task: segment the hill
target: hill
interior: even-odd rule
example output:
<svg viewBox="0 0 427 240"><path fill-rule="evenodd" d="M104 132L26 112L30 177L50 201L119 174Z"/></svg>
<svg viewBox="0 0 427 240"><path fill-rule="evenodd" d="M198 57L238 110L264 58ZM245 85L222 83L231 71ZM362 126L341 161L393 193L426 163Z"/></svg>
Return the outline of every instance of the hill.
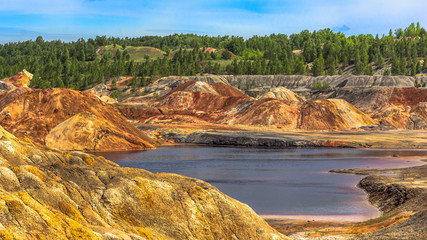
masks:
<svg viewBox="0 0 427 240"><path fill-rule="evenodd" d="M272 228L248 206L223 194L206 182L174 174L160 173L154 174L141 169L122 168L104 158L81 152L69 152L53 151L34 146L27 141L17 138L0 127L0 153L2 157L0 164L0 199L2 211L0 218L0 239L137 239L226 239L231 237L238 239L288 239Z"/></svg>
<svg viewBox="0 0 427 240"><path fill-rule="evenodd" d="M422 76L427 74L427 31L419 25L412 24L404 29L399 29L393 34L378 36L363 34L356 36L349 36L326 29L311 32L306 30L291 35L277 34L262 37L256 36L246 39L236 36L221 36L213 37L190 34L176 34L162 37L156 36L145 36L133 38L98 37L69 43L54 41L44 41L41 37L36 41L30 41L0 45L0 79L15 75L23 68L35 74L32 85L40 88L63 87L85 90L97 83L107 82L121 76L135 76L143 80L131 83L133 88L147 86L146 76L152 79L171 75L184 76L193 76L206 74L229 75L282 75L317 76L354 75L385 76Z"/></svg>
<svg viewBox="0 0 427 240"><path fill-rule="evenodd" d="M118 50L122 55L124 51L129 52L130 56L129 60L132 60L136 62L142 62L146 61L146 59L147 55L150 59L155 59L162 58L162 57L167 54L163 51L159 49L152 47L146 47L142 46L140 47L130 46L126 46L124 50L123 46L117 45L116 46L112 45L108 45L106 46L102 46L98 48L97 52L99 56L100 57L101 57L106 54L111 54L111 56L115 56Z"/></svg>
<svg viewBox="0 0 427 240"><path fill-rule="evenodd" d="M69 150L76 149L94 151L103 151L149 149L152 148L155 141L138 130L123 117L115 108L103 102L90 92L81 92L68 89L43 89L33 90L23 88L7 92L0 97L1 104L0 113L1 118L0 123L4 128L18 136L28 138L38 145L48 145L56 148ZM82 116L88 116L97 120L95 121L86 118L70 120L70 118L83 112L91 113L89 115L79 115ZM106 141L112 141L107 145L101 145ZM111 144L120 140L121 144ZM75 144L81 144L77 148ZM87 139L90 134L91 138ZM109 127L102 127L105 125Z"/></svg>

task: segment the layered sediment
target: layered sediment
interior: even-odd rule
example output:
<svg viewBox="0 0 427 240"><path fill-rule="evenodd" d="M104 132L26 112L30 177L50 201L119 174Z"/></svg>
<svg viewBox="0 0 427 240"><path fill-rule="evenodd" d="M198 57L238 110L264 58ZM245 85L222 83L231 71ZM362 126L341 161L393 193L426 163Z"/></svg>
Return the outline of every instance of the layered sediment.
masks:
<svg viewBox="0 0 427 240"><path fill-rule="evenodd" d="M401 212L410 213L411 216L403 221L400 221L388 227L369 233L360 234L354 237L354 239L425 239L427 236L427 204L426 200L427 192L427 165L400 169L358 169L334 170L331 172L365 175L369 175L358 183L358 187L362 188L368 194L368 198L370 202L381 210L383 216L391 216Z"/></svg>
<svg viewBox="0 0 427 240"><path fill-rule="evenodd" d="M271 227L249 207L223 194L206 182L173 174L161 173L154 174L140 169L122 168L104 158L89 154L75 151L69 152L53 151L34 146L31 142L17 138L0 127L0 206L2 214L0 216L0 238L5 239L163 239L288 239Z"/></svg>
<svg viewBox="0 0 427 240"><path fill-rule="evenodd" d="M110 105L103 102L90 92L82 92L69 89L43 89L33 90L26 88L17 88L2 95L0 101L0 123L3 127L17 136L30 138L34 143L45 146L48 142L50 147L56 147L62 149L72 149L78 145L83 143L87 146L86 150L98 150L102 151L121 150L141 150L153 148L156 143L155 141L140 131L125 119L119 111ZM83 112L89 113L97 119L96 121L86 118L77 117L72 120L68 119ZM121 145L116 147L112 144L102 145L106 148L99 148L98 143L113 140L117 143L120 137ZM83 129L83 126L90 126L96 127L98 125L98 131L91 128ZM92 129L92 137L88 139L87 130ZM129 143L126 147L125 141ZM49 139L45 138L50 134ZM81 146L75 149L82 149Z"/></svg>

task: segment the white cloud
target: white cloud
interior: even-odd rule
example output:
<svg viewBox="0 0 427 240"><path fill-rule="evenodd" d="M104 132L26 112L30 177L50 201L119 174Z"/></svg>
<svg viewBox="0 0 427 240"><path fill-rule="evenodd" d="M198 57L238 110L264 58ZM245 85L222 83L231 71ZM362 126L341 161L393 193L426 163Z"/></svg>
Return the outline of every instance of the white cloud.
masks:
<svg viewBox="0 0 427 240"><path fill-rule="evenodd" d="M12 0L14 1L6 0L0 0L0 11L2 11L13 14L68 14L79 13L82 7L83 0L71 1L73 0Z"/></svg>

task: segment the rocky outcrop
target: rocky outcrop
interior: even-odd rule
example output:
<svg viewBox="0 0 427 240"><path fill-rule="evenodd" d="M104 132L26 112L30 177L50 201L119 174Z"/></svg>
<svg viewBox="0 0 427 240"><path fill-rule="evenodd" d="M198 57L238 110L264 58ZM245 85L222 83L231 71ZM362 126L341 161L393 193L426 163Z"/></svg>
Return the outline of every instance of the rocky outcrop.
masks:
<svg viewBox="0 0 427 240"><path fill-rule="evenodd" d="M154 148L154 146L130 133L122 130L118 126L114 125L107 120L90 113L79 113L61 123L52 129L44 140L47 147L63 150L80 150L93 152L98 151L123 151L147 149Z"/></svg>
<svg viewBox="0 0 427 240"><path fill-rule="evenodd" d="M53 129L61 123L73 116L82 112L86 112L91 113L99 119L107 120L111 125L120 130L122 136L133 135L134 137L150 144L155 144L155 141L141 132L124 118L119 111L110 105L103 102L90 92L81 92L68 89L39 89L37 90L26 90L22 93L12 96L15 92L10 93L2 96L0 100L1 104L0 112L0 116L8 116L0 119L0 123L4 128L20 137L28 137L35 143L41 145L45 145L45 138L49 133ZM133 145L128 149L134 149ZM139 149L146 149L145 147Z"/></svg>
<svg viewBox="0 0 427 240"><path fill-rule="evenodd" d="M427 165L422 166L412 167L400 169L358 169L334 170L334 172L343 173L347 173L363 175L370 175L363 179L358 183L358 187L362 188L368 195L368 199L372 204L380 209L383 215L381 218L386 219L400 212L412 213L408 219L404 219L394 224L373 232L360 234L352 239L372 239L376 240L389 239L425 239L427 235L427 203L425 200L427 193L426 183L427 177Z"/></svg>
<svg viewBox="0 0 427 240"><path fill-rule="evenodd" d="M311 130L320 130L343 129L358 128L362 126L367 126L374 125L375 121L365 114L344 100L340 99L320 99L318 100L314 100L304 103L300 109L301 113L298 127L302 129Z"/></svg>
<svg viewBox="0 0 427 240"><path fill-rule="evenodd" d="M323 82L328 81L331 89L338 88L342 88L346 89L351 88L369 88L392 87L413 87L415 82L420 83L427 83L427 76L421 76L412 77L406 76L361 76L357 75L327 76L321 76L315 77L311 76L291 75L240 75L236 76L230 75L210 75L206 76L199 76L181 77L173 76L162 78L145 88L146 93L151 93L157 91L161 91L167 88L173 88L173 86L186 81L202 81L211 84L221 82L243 90L256 89L270 89L278 87L284 87L291 90L300 92L303 91L312 90L314 81Z"/></svg>
<svg viewBox="0 0 427 240"><path fill-rule="evenodd" d="M287 239L273 229L249 207L223 194L206 182L173 174L161 173L154 174L141 169L122 168L104 158L80 152L72 152L48 151L34 146L30 142L18 139L0 127L0 208L2 213L0 217L0 239L124 239L128 240L157 239Z"/></svg>
<svg viewBox="0 0 427 240"><path fill-rule="evenodd" d="M410 88L386 88L372 89L369 93L365 90L361 95L360 92L348 93L346 99L351 98L351 102L357 107L369 114L374 119L381 123L393 126L397 128L405 129L426 129L425 123L427 120L427 116L422 113L425 111L426 106L422 103L427 101L427 89L419 89L412 87Z"/></svg>
<svg viewBox="0 0 427 240"><path fill-rule="evenodd" d="M385 106L393 105L399 107L413 107L419 103L427 101L427 89L420 89L412 87L406 88L384 88L374 89L368 94L362 96L358 94L351 94L356 98L350 102L362 111L372 112Z"/></svg>
<svg viewBox="0 0 427 240"><path fill-rule="evenodd" d="M199 131L191 134L185 137L179 136L169 136L177 142L181 142L197 144L217 145L230 146L260 147L275 148L283 148L308 147L322 147L321 142L308 141L302 138L290 136L282 135L269 134L258 132L238 132L234 133L222 132L207 132Z"/></svg>
<svg viewBox="0 0 427 240"><path fill-rule="evenodd" d="M8 78L2 80L13 85L16 87L28 87L30 84L31 79L32 81L33 75L34 74L29 73L27 70L23 69L24 70L15 75L9 78Z"/></svg>
<svg viewBox="0 0 427 240"><path fill-rule="evenodd" d="M362 131L358 132L354 131L268 131L240 131L236 130L230 131L225 131L220 130L207 130L195 131L191 133L181 133L179 134L170 132L161 136L168 140L170 139L180 143L185 143L215 145L241 146L252 147L265 147L284 148L293 147L298 148L311 147L326 148L330 147L339 148L371 148L394 149L398 146L403 149L426 149L427 145L426 130L411 131L407 130L378 132L379 131ZM144 126L139 126L143 129Z"/></svg>

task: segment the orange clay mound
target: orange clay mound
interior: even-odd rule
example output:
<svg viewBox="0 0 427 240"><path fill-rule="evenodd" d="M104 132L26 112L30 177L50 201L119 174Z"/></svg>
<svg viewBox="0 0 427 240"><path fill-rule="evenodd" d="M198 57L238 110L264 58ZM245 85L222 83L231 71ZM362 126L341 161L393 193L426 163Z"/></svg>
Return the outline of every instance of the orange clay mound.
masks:
<svg viewBox="0 0 427 240"><path fill-rule="evenodd" d="M82 92L69 89L37 89L39 90L27 91L14 98L8 98L8 94L2 95L0 101L4 101L0 109L0 116L8 116L0 118L0 124L10 132L18 136L31 138L36 144L45 145L45 138L51 130L64 121L79 113L86 112L92 113L98 119L106 120L107 121L121 131L123 136L130 134L147 143L146 145L141 145L140 149L152 148L153 140L141 132L124 118L119 111L110 105L103 102L90 92ZM135 148L131 145L130 149ZM9 99L9 101L4 100Z"/></svg>
<svg viewBox="0 0 427 240"><path fill-rule="evenodd" d="M309 130L323 130L344 129L357 128L363 126L367 126L375 124L375 121L346 101L341 99L321 99L309 101L303 104L300 110L301 112L299 123L299 128Z"/></svg>
<svg viewBox="0 0 427 240"><path fill-rule="evenodd" d="M237 113L230 122L230 123L246 125L265 126L271 126L279 128L292 129L296 129L298 121L299 110L286 104L284 101L275 99L268 98L264 98L256 101L255 103L250 106L247 110L242 113Z"/></svg>

